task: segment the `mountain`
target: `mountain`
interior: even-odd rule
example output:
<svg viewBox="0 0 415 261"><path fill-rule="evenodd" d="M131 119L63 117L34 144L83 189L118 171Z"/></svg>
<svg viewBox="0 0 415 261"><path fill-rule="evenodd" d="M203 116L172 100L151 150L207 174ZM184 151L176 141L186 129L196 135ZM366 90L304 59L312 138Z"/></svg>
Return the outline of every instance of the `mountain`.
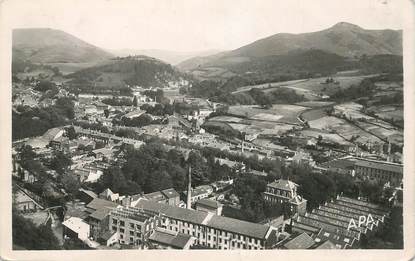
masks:
<svg viewBox="0 0 415 261"><path fill-rule="evenodd" d="M133 55L131 56L138 55L143 55L156 58L170 64L175 65L181 62L189 59L193 57L203 56L207 56L212 55L216 53L221 52L220 50L209 50L197 52L180 52L167 50L153 49L135 50L137 49L123 49L119 50L107 50L116 56L122 56L120 57L126 56Z"/></svg>
<svg viewBox="0 0 415 261"><path fill-rule="evenodd" d="M234 50L217 54L212 56L202 57L197 57L190 59L178 64L178 68L187 71L194 71L198 74L204 74L200 71L208 71L212 73L212 68L219 68L228 70L232 72L239 71L240 74L243 67L245 72L251 73L257 67L249 68L249 63L263 64L267 68L267 60L273 60L274 62L280 58L286 59L288 55L293 54L297 56L301 52L307 56L311 50L319 50L325 53L336 55L345 59L352 59L365 55L369 56L380 55L402 55L402 30L367 30L355 25L349 23L341 22L328 29L316 32L297 34L281 33L270 36Z"/></svg>
<svg viewBox="0 0 415 261"><path fill-rule="evenodd" d="M73 87L78 88L82 91L95 91L128 89L128 86L157 87L163 87L172 83L179 85L183 83L187 76L176 69L172 66L157 59L145 56L128 56L130 57L118 58L114 58L98 65L83 69L68 75L66 77L70 79L69 84Z"/></svg>
<svg viewBox="0 0 415 261"><path fill-rule="evenodd" d="M13 60L28 60L33 63L93 63L111 58L113 57L113 55L74 36L59 30L44 28L29 28L27 29L14 29L12 36Z"/></svg>

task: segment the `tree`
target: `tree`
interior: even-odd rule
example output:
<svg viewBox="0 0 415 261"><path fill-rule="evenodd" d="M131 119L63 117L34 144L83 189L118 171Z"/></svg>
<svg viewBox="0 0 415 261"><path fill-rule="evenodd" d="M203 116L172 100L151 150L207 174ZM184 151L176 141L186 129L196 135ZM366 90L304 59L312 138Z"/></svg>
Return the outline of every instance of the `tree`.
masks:
<svg viewBox="0 0 415 261"><path fill-rule="evenodd" d="M77 136L75 129L73 126L71 126L65 129L66 133L66 136L71 140L75 139Z"/></svg>
<svg viewBox="0 0 415 261"><path fill-rule="evenodd" d="M73 174L67 173L63 175L61 180L62 184L63 185L66 192L69 193L72 198L77 194L80 187L80 182Z"/></svg>
<svg viewBox="0 0 415 261"><path fill-rule="evenodd" d="M57 173L62 174L63 174L68 167L69 166L72 164L72 161L70 157L61 151L57 151L54 158L52 159L51 164L51 168L55 170Z"/></svg>
<svg viewBox="0 0 415 261"><path fill-rule="evenodd" d="M110 114L110 111L107 109L105 109L104 112L105 117L108 118Z"/></svg>
<svg viewBox="0 0 415 261"><path fill-rule="evenodd" d="M133 101L133 106L136 107L138 106L138 101L136 96L134 96Z"/></svg>

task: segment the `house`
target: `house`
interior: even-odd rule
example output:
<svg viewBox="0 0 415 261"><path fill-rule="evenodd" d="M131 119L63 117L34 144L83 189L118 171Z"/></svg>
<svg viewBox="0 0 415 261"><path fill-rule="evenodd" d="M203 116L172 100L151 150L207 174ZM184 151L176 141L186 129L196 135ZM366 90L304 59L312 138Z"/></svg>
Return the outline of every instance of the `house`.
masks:
<svg viewBox="0 0 415 261"><path fill-rule="evenodd" d="M152 248L159 249L177 249L188 250L194 244L195 238L191 236L182 233L174 232L160 228L155 229L149 238L149 242Z"/></svg>
<svg viewBox="0 0 415 261"><path fill-rule="evenodd" d="M306 200L297 194L297 190L298 184L288 180L284 179L280 179L271 183L267 184L266 191L262 194L266 202L271 205L276 204L276 205L289 204L292 212L292 214L298 213L303 215L306 211L307 200Z"/></svg>
<svg viewBox="0 0 415 261"><path fill-rule="evenodd" d="M64 229L63 230L63 234L65 239L66 237L73 238L77 238L83 240L84 240L88 239L90 231L90 229L89 225L80 218L76 217L71 217L63 222L62 224Z"/></svg>
<svg viewBox="0 0 415 261"><path fill-rule="evenodd" d="M101 199L103 199L108 200L113 202L118 200L119 196L119 194L118 193L114 193L108 188L106 189L102 192L100 193L98 197Z"/></svg>
<svg viewBox="0 0 415 261"><path fill-rule="evenodd" d="M195 205L196 205L196 210L198 210L212 213L219 216L221 215L223 206L222 204L214 200L208 199L201 199L197 201Z"/></svg>
<svg viewBox="0 0 415 261"><path fill-rule="evenodd" d="M109 215L112 209L116 208L118 205L117 203L99 198L94 198L86 207L86 212L89 213L88 217L85 219L90 226L90 235L95 239L99 238L102 235L107 231L108 231Z"/></svg>

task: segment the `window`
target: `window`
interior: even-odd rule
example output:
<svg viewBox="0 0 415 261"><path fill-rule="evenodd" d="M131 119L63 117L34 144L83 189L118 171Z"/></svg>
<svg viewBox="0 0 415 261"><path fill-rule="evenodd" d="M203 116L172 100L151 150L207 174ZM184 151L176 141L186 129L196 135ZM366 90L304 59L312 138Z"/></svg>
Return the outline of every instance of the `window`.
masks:
<svg viewBox="0 0 415 261"><path fill-rule="evenodd" d="M141 225L138 225L137 223L136 228L137 230L141 230Z"/></svg>
<svg viewBox="0 0 415 261"><path fill-rule="evenodd" d="M129 232L131 236L134 236L134 232L132 231Z"/></svg>
<svg viewBox="0 0 415 261"><path fill-rule="evenodd" d="M113 219L113 224L117 224L117 219Z"/></svg>
<svg viewBox="0 0 415 261"><path fill-rule="evenodd" d="M120 234L120 238L123 239L123 234Z"/></svg>
<svg viewBox="0 0 415 261"><path fill-rule="evenodd" d="M117 230L117 227L116 226L112 226L112 230L115 231Z"/></svg>
<svg viewBox="0 0 415 261"><path fill-rule="evenodd" d="M120 226L124 226L125 224L125 222L124 221L120 221Z"/></svg>
<svg viewBox="0 0 415 261"><path fill-rule="evenodd" d="M324 234L325 237L329 237L330 235L330 233L326 232Z"/></svg>
<svg viewBox="0 0 415 261"><path fill-rule="evenodd" d="M130 228L133 229L134 229L134 224L132 223L130 223Z"/></svg>

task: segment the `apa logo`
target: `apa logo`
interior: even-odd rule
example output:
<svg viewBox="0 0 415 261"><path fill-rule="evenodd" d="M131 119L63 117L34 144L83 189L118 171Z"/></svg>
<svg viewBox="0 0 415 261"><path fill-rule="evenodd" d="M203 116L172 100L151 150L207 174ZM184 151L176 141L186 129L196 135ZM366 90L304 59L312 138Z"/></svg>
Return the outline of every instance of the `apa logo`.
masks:
<svg viewBox="0 0 415 261"><path fill-rule="evenodd" d="M364 223L367 228L371 223L375 223L375 222L371 214L368 214L368 216L359 216L359 219L357 225L353 217L349 222L349 224L347 230L350 230L352 228L357 228L361 227Z"/></svg>

